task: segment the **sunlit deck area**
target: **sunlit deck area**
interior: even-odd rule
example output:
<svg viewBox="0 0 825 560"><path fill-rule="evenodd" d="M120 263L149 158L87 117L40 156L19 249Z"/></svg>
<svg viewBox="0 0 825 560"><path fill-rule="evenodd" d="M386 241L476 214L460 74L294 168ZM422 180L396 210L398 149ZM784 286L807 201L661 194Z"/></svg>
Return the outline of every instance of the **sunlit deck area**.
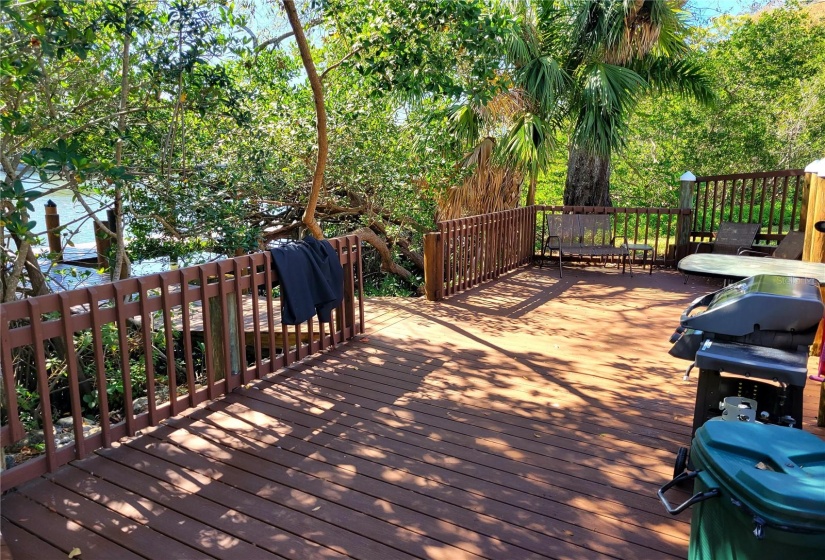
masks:
<svg viewBox="0 0 825 560"><path fill-rule="evenodd" d="M656 489L672 477L676 449L689 444L696 379L681 380L687 363L668 356L669 338L684 307L698 295L717 288L718 284L665 271L630 276L614 269L571 265L560 280L557 268L526 267L445 301L378 299L367 301L366 333L185 413L8 493L2 500L2 533L16 560L64 558L77 547L83 560L218 558L250 560L260 558L459 559L584 558L650 559L687 557L690 513L670 517L656 498ZM819 384L808 383L804 429L825 435L815 424Z"/></svg>

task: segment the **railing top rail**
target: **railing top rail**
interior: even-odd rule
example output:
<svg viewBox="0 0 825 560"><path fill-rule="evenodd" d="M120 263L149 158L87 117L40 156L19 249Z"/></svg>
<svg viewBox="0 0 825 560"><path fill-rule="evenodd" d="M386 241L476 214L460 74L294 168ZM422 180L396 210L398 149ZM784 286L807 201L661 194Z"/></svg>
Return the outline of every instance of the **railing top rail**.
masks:
<svg viewBox="0 0 825 560"><path fill-rule="evenodd" d="M788 169L784 170L780 170L760 172L727 174L723 175L701 176L696 178L696 182L718 181L740 179L754 179L776 177L784 177L801 176L805 174L804 169Z"/></svg>
<svg viewBox="0 0 825 560"><path fill-rule="evenodd" d="M548 211L568 213L599 214L666 214L685 215L690 214L691 210L686 208L645 207L610 207L554 205L536 205L538 211Z"/></svg>
<svg viewBox="0 0 825 560"><path fill-rule="evenodd" d="M441 220L436 223L437 228L449 227L449 226L463 223L467 223L473 220L477 220L480 218L494 218L494 217L507 215L516 212L532 212L535 207L533 206L528 206L526 207L521 207L510 209L502 210L490 213L483 214L479 214L446 220Z"/></svg>

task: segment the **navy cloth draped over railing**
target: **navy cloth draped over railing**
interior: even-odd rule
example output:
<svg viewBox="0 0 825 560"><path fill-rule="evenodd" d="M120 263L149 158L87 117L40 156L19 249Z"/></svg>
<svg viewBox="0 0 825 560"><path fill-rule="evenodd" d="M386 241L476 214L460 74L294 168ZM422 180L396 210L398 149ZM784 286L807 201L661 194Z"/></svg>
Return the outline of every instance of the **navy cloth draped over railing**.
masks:
<svg viewBox="0 0 825 560"><path fill-rule="evenodd" d="M282 320L283 324L294 325L303 323L317 313L320 321L328 323L331 319L331 311L341 303L343 295L343 270L337 254L330 244L326 240L319 241L309 236L303 240L274 248L271 252L280 281L283 297Z"/></svg>

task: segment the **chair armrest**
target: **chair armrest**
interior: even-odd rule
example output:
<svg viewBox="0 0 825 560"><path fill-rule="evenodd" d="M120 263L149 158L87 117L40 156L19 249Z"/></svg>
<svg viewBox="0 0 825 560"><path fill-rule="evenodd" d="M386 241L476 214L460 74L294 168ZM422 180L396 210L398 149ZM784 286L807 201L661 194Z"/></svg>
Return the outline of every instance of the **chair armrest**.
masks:
<svg viewBox="0 0 825 560"><path fill-rule="evenodd" d="M548 235L544 245L545 248L556 249L560 248L561 244L560 241L560 237L559 235L555 235L549 234L551 235ZM553 239L557 239L555 240L557 241L555 246L551 246L550 242L552 238Z"/></svg>
<svg viewBox="0 0 825 560"><path fill-rule="evenodd" d="M694 254L698 253L701 246L704 245L708 245L712 247L714 243L712 242L705 241L701 241L697 243L697 245Z"/></svg>
<svg viewBox="0 0 825 560"><path fill-rule="evenodd" d="M756 251L749 249L743 248L739 248L737 255L750 254L761 257L768 257L771 256L767 254L760 251Z"/></svg>

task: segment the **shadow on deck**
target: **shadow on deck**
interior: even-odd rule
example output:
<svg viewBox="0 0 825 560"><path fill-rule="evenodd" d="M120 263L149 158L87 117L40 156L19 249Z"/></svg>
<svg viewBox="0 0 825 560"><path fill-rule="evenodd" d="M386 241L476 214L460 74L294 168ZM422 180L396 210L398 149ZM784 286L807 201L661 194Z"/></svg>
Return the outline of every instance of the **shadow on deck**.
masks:
<svg viewBox="0 0 825 560"><path fill-rule="evenodd" d="M573 268L561 280L553 269L525 268L485 286L438 303L415 300L376 299L368 303L367 334L196 409L7 494L2 500L2 533L16 559L64 558L76 547L84 559L171 558L357 558L361 559L568 558L685 558L689 533L689 514L667 516L654 493L672 474L675 451L689 442L696 379L681 381L686 364L667 355L669 336L686 304L716 286L698 279L685 286L675 272L623 275L609 269ZM808 387L805 428L823 435L813 424L818 390Z"/></svg>

